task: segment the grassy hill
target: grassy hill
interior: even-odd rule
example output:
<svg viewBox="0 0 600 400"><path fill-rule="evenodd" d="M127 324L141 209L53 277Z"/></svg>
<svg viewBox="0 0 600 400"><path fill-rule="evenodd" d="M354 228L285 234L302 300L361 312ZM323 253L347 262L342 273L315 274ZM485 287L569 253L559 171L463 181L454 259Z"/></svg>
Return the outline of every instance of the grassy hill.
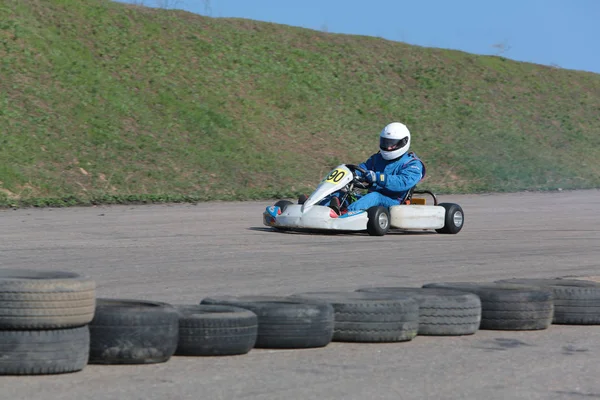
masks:
<svg viewBox="0 0 600 400"><path fill-rule="evenodd" d="M103 0L0 0L0 204L41 205L84 204L91 202L162 201L269 198L291 195L311 189L331 167L343 162L359 163L377 150L378 133L388 121L404 121L413 132L413 149L426 163L429 175L421 185L442 192L513 191L526 189L579 188L600 187L600 75L511 61L500 57L478 56L457 51L423 48L372 37L333 34L287 26L239 19L216 19L179 11L139 7Z"/></svg>

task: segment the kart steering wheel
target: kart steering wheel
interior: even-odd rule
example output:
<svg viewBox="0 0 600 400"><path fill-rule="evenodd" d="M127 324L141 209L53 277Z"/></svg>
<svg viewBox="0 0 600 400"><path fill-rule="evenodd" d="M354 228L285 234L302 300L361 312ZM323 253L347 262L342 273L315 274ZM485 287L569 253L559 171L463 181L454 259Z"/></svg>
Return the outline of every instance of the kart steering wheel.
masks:
<svg viewBox="0 0 600 400"><path fill-rule="evenodd" d="M367 173L367 171L357 165L351 164L346 164L346 167L352 171L354 176L354 180L353 181L356 187L363 189L368 189L374 184L366 181L364 177ZM362 176L360 177L356 175L355 171L358 171L362 173Z"/></svg>

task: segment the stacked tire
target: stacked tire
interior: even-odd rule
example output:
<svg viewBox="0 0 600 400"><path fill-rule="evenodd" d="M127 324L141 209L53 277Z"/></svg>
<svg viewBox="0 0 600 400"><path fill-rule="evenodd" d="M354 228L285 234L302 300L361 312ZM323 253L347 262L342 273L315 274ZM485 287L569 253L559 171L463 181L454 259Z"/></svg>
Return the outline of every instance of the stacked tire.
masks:
<svg viewBox="0 0 600 400"><path fill-rule="evenodd" d="M479 328L481 320L482 308L479 296L473 293L466 293L459 290L427 288L401 287L371 287L358 289L357 292L372 293L382 293L404 297L409 296L417 301L419 308L419 322L418 335L437 336L454 336L474 334Z"/></svg>
<svg viewBox="0 0 600 400"><path fill-rule="evenodd" d="M435 288L456 290L476 294L481 300L482 311L480 329L497 330L540 330L547 329L551 324L554 313L553 295L550 290L538 287L500 283L460 282L442 282L438 283L429 283L422 286L426 288Z"/></svg>
<svg viewBox="0 0 600 400"><path fill-rule="evenodd" d="M126 299L118 299L98 298L94 318L89 325L90 331L90 347L89 364L145 364L162 363L168 361L175 352L178 344L179 336L179 315L176 309L169 304L160 302Z"/></svg>
<svg viewBox="0 0 600 400"><path fill-rule="evenodd" d="M297 294L290 297L291 298L321 301L331 304L335 312L335 320L333 341L346 342L399 342L410 341L417 335L419 322L419 306L415 300L407 296L399 296L391 294L348 292L310 292Z"/></svg>
<svg viewBox="0 0 600 400"><path fill-rule="evenodd" d="M573 279L546 279L522 278L520 279L510 279L495 281L498 283L523 285L551 291L554 299L554 309L553 324L572 325L600 325L600 283L592 281Z"/></svg>
<svg viewBox="0 0 600 400"><path fill-rule="evenodd" d="M89 364L151 364L167 362L173 355L188 356L220 356L246 354L253 348L257 339L257 316L249 310L229 306L203 305L173 305L162 302L115 298L98 298L94 318L89 325L90 333L90 345Z"/></svg>
<svg viewBox="0 0 600 400"><path fill-rule="evenodd" d="M175 355L183 356L229 356L246 354L255 346L258 330L258 319L256 314L249 310L237 307L222 305L211 305L202 304L198 305L174 305L179 314L179 340Z"/></svg>
<svg viewBox="0 0 600 400"><path fill-rule="evenodd" d="M327 346L332 340L334 329L334 310L332 306L325 302L306 299L292 298L277 296L216 296L202 299L201 305L221 305L239 307L252 311L257 317L258 327L255 348L284 349L317 348Z"/></svg>
<svg viewBox="0 0 600 400"><path fill-rule="evenodd" d="M95 282L88 278L72 272L1 269L0 274L0 375L24 375L68 373L82 370L88 362L90 339L88 325L94 316L95 306Z"/></svg>

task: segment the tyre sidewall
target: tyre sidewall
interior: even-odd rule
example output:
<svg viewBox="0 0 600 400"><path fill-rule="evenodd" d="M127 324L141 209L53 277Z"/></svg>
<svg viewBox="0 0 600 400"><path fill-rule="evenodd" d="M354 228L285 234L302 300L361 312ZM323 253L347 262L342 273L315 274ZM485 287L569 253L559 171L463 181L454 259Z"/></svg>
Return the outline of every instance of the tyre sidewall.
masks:
<svg viewBox="0 0 600 400"><path fill-rule="evenodd" d="M368 209L368 214L367 231L370 235L375 236L382 236L386 234L389 230L390 226L390 216L389 212L387 208L382 206L375 206ZM383 212L387 217L387 225L384 229L380 226L379 221L380 216Z"/></svg>

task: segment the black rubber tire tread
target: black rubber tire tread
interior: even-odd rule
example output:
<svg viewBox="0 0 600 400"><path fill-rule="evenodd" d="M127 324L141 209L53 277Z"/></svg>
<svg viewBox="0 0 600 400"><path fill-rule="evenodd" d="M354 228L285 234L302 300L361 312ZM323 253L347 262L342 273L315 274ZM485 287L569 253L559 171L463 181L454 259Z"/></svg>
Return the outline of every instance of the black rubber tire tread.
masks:
<svg viewBox="0 0 600 400"><path fill-rule="evenodd" d="M125 299L110 299L98 298L94 320L90 324L90 364L142 364L166 362L176 352L179 336L179 314L175 308L168 304L159 302Z"/></svg>
<svg viewBox="0 0 600 400"><path fill-rule="evenodd" d="M96 295L95 290L95 282L91 279L73 272L8 269L0 269L0 329L7 330L12 329L16 330L55 329L83 326L89 323L94 316Z"/></svg>
<svg viewBox="0 0 600 400"><path fill-rule="evenodd" d="M517 300L494 300L488 301L486 298L482 303L482 308L485 308L485 311L514 311L518 312L533 311L543 311L547 312L553 308L553 302L549 304L547 300L538 301L538 300L525 301Z"/></svg>
<svg viewBox="0 0 600 400"><path fill-rule="evenodd" d="M488 316L484 310L480 329L485 330L540 330L547 329L551 323L551 320L546 316L542 318L533 318L526 315L516 314L511 318L505 316L496 318Z"/></svg>
<svg viewBox="0 0 600 400"><path fill-rule="evenodd" d="M218 356L247 354L254 346L257 338L258 324L257 316L252 311L238 307L219 305L173 305L180 315L179 320L179 338L178 345L175 355L199 356Z"/></svg>
<svg viewBox="0 0 600 400"><path fill-rule="evenodd" d="M278 200L274 205L280 208L283 213L288 206L293 204L291 201L287 200Z"/></svg>
<svg viewBox="0 0 600 400"><path fill-rule="evenodd" d="M334 341L341 342L363 342L367 343L388 342L403 342L412 340L417 336L419 327L418 315L412 321L382 322L377 323L371 322L365 323L357 322L335 321Z"/></svg>
<svg viewBox="0 0 600 400"><path fill-rule="evenodd" d="M516 311L486 310L482 313L485 320L482 324L486 327L481 329L496 329L497 326L502 325L506 328L517 326L523 329L545 329L548 324L548 315L552 313L552 308L542 308L537 311L530 311L526 310Z"/></svg>
<svg viewBox="0 0 600 400"><path fill-rule="evenodd" d="M90 334L87 326L77 327L77 328L46 330L31 330L27 331L11 330L0 331L0 375L35 375L68 373L82 370L88 362L90 343Z"/></svg>
<svg viewBox="0 0 600 400"><path fill-rule="evenodd" d="M419 317L419 309L417 301L410 297L384 293L338 292L310 292L294 294L290 298L299 298L329 302L335 310L335 324L333 341L357 341L362 342L403 341L410 340L417 334ZM412 331L416 325L416 330Z"/></svg>
<svg viewBox="0 0 600 400"><path fill-rule="evenodd" d="M248 309L257 315L258 321L258 330L255 348L311 348L324 347L332 341L334 326L334 311L330 303L300 299L293 299L277 296L215 296L204 298L200 304L214 304L229 305Z"/></svg>
<svg viewBox="0 0 600 400"><path fill-rule="evenodd" d="M476 294L450 289L420 288L410 287L369 287L358 289L357 292L374 293L385 293L403 296L409 296L415 299L419 306L419 335L444 336L467 335L473 334L479 329L482 313L482 307L480 299Z"/></svg>
<svg viewBox="0 0 600 400"><path fill-rule="evenodd" d="M490 310L486 308L485 314L486 318L501 319L542 319L547 317L548 313L552 311L552 308L541 308L535 311L531 310L522 310L518 311L510 310L505 311L501 310Z"/></svg>
<svg viewBox="0 0 600 400"><path fill-rule="evenodd" d="M418 303L409 296L400 296L384 293L373 293L326 291L320 292L310 292L294 294L289 298L301 298L309 300L324 301L330 303L334 308L336 321L359 322L387 322L412 321L414 316L418 314Z"/></svg>
<svg viewBox="0 0 600 400"><path fill-rule="evenodd" d="M500 283L519 284L549 289L552 291L554 299L554 313L553 324L580 325L600 325L600 283L592 281L573 279L543 279L527 278L519 279L517 278L495 281Z"/></svg>
<svg viewBox="0 0 600 400"><path fill-rule="evenodd" d="M457 290L473 293L479 296L482 304L482 315L479 329L502 330L537 330L546 329L551 325L554 312L553 294L550 290L529 286L499 283L459 282L443 282L441 283L429 283L422 286L428 288L441 288Z"/></svg>
<svg viewBox="0 0 600 400"><path fill-rule="evenodd" d="M600 283L581 279L569 279L555 278L551 279L545 278L512 278L508 279L496 280L495 283L513 284L543 287L552 287L556 286L560 287L581 288L600 288Z"/></svg>

